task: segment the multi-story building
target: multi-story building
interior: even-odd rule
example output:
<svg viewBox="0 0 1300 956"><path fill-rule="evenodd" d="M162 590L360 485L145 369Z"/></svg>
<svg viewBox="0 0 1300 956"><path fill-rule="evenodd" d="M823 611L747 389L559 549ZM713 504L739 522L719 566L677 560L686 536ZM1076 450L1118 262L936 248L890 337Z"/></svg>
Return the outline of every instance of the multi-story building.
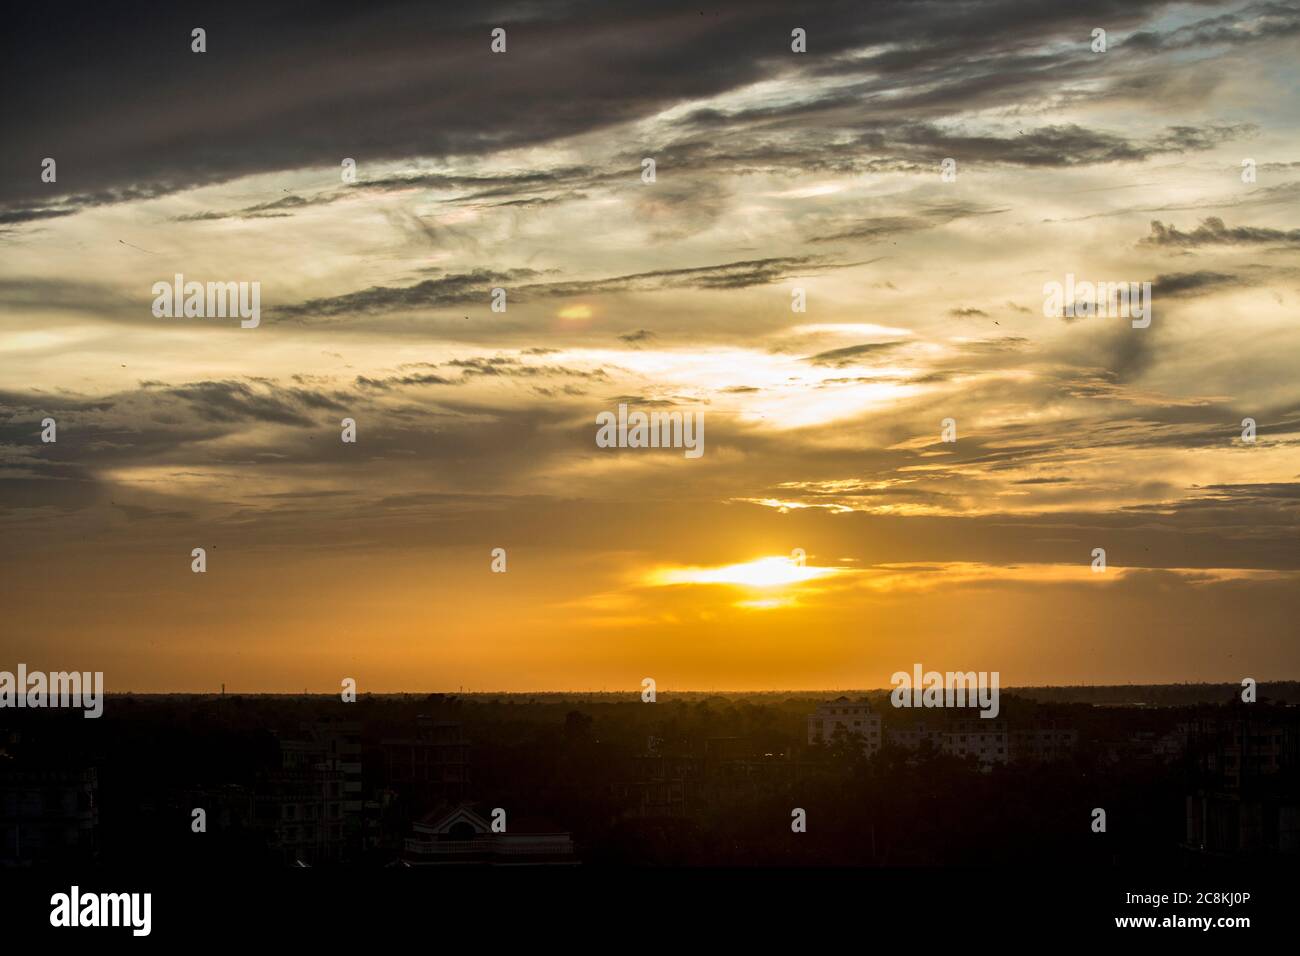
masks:
<svg viewBox="0 0 1300 956"><path fill-rule="evenodd" d="M810 745L833 741L839 733L861 738L864 752L869 756L874 755L880 748L882 740L881 717L873 712L867 700L853 701L844 695L833 701L818 704L815 712L807 716L807 738Z"/></svg>
<svg viewBox="0 0 1300 956"><path fill-rule="evenodd" d="M1009 739L1009 752L1012 760L1043 763L1066 759L1078 746L1078 732L1074 729L1059 727L1053 724L1011 728Z"/></svg>
<svg viewBox="0 0 1300 956"><path fill-rule="evenodd" d="M890 728L886 732L886 739L891 746L916 752L926 746L936 752L962 757L975 757L984 768L1017 760L1035 762L1047 762L1066 758L1078 746L1078 731L1053 725L1014 726L1003 720L994 719L941 716L922 718Z"/></svg>
<svg viewBox="0 0 1300 956"><path fill-rule="evenodd" d="M891 746L912 751L920 750L927 746L937 752L943 751L944 723L939 720L928 720L924 718L918 718L909 723L890 727L885 734L885 739Z"/></svg>
<svg viewBox="0 0 1300 956"><path fill-rule="evenodd" d="M281 767L265 777L257 799L259 823L269 829L272 848L287 864L299 862L311 865L344 861L356 857L363 848L363 814L360 724L349 721L321 721L302 725L298 736L279 740Z"/></svg>
<svg viewBox="0 0 1300 956"><path fill-rule="evenodd" d="M661 740L651 737L648 742L645 753L636 758L634 779L615 782L611 787L613 795L628 802L627 816L637 818L679 818L687 815L688 807L693 800L699 770L697 758L689 754L678 752L677 748L666 748Z"/></svg>
<svg viewBox="0 0 1300 956"><path fill-rule="evenodd" d="M381 743L385 758L387 784L417 808L430 808L442 802L458 802L465 798L469 782L468 761L469 744L459 723L438 721L426 716L419 716L414 736L384 739Z"/></svg>
<svg viewBox="0 0 1300 956"><path fill-rule="evenodd" d="M272 848L285 864L304 863L311 865L342 862L346 857L347 839L344 831L343 802L343 776L341 772L314 768L303 770L284 770L268 774L263 792L258 797L259 821L269 828Z"/></svg>
<svg viewBox="0 0 1300 956"><path fill-rule="evenodd" d="M791 754L751 737L733 736L729 737L712 737L705 739L700 767L701 774L695 791L703 803L716 806L740 800L752 800L788 787L798 780L802 766Z"/></svg>
<svg viewBox="0 0 1300 956"><path fill-rule="evenodd" d="M1248 717L1235 714L1230 716L1213 715L1199 718L1192 726L1190 736L1190 749L1197 767L1201 774L1221 789L1233 791L1277 774L1284 765L1295 766L1298 738L1294 715L1288 724L1264 714L1259 717Z"/></svg>
<svg viewBox="0 0 1300 956"><path fill-rule="evenodd" d="M1295 708L1270 708L1252 704L1258 713L1239 707L1232 712L1201 717L1192 724L1187 746L1196 784L1186 798L1186 848L1201 854L1245 854L1264 855L1300 853L1300 796L1295 785L1300 774L1300 712Z"/></svg>
<svg viewBox="0 0 1300 956"><path fill-rule="evenodd" d="M299 770L312 768L342 774L342 813L349 843L359 844L363 812L363 795L361 725L359 721L322 720L301 725L299 737L280 739L280 745L284 769Z"/></svg>
<svg viewBox="0 0 1300 956"><path fill-rule="evenodd" d="M92 862L98 851L97 833L99 823L97 773L93 768L75 769L24 767L15 759L0 759L0 866L26 866L55 863L62 864Z"/></svg>
<svg viewBox="0 0 1300 956"><path fill-rule="evenodd" d="M1011 759L1009 731L1004 721L979 718L969 719L962 718L952 722L941 736L940 747L942 752L961 757L975 757L982 766L1008 763Z"/></svg>

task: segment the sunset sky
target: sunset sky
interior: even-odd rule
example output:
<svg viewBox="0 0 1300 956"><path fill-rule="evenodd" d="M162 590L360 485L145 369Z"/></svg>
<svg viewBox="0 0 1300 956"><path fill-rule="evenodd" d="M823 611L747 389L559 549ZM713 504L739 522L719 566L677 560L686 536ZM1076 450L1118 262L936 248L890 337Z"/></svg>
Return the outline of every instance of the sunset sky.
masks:
<svg viewBox="0 0 1300 956"><path fill-rule="evenodd" d="M886 686L895 670L998 670L1004 685L1300 679L1300 3L843 3L747 3L454 5L260 3L255 14L161 12L146 19L34 4L10 14L3 43L6 101L0 171L0 669L103 670L108 690L336 691L348 676L364 691L603 689L806 689ZM618 408L705 413L704 451L597 448L596 416ZM179 274L199 282L261 282L261 326L226 318L155 318L151 286ZM1078 280L1152 282L1153 322L1044 316L1044 283ZM207 53L191 53L191 28L207 29ZM207 573L190 572L194 547L208 549ZM58 443L41 443L44 417L58 420ZM343 417L357 421L357 444L339 440ZM508 572L491 572L492 548L507 550ZM492 28L507 30L507 52L490 51ZM507 312L490 310L492 288L507 289ZM807 53L791 52L792 29L807 30ZM42 158L57 160L57 182L41 182ZM1093 573L1092 549L1106 549L1107 572ZM1092 52L1093 29L1107 30L1107 52ZM955 419L957 442L940 441L943 419Z"/></svg>

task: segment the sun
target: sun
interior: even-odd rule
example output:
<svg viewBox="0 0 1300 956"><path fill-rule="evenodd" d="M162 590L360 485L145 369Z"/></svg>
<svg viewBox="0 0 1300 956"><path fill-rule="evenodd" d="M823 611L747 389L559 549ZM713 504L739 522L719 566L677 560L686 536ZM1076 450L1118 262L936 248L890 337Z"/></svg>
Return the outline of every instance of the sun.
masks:
<svg viewBox="0 0 1300 956"><path fill-rule="evenodd" d="M659 568L650 573L649 582L654 585L711 584L760 589L787 587L840 573L840 568L807 566L787 556L768 556L745 562L716 567Z"/></svg>

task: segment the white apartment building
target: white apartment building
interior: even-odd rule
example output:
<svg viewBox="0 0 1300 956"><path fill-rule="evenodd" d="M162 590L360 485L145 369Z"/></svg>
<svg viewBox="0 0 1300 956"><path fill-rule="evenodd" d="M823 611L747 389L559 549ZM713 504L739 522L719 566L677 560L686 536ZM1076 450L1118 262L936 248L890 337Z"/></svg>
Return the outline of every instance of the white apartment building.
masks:
<svg viewBox="0 0 1300 956"><path fill-rule="evenodd" d="M956 721L942 736L941 749L946 753L963 757L968 756L975 757L983 767L1010 762L1010 743L1008 729L1003 722L995 720L974 719Z"/></svg>
<svg viewBox="0 0 1300 956"><path fill-rule="evenodd" d="M891 745L913 751L920 749L927 742L934 751L961 757L975 757L984 768L1017 760L1042 763L1068 758L1078 744L1078 731L1051 725L1033 725L1025 727L1011 727L1002 720L937 718L932 720L918 719L908 724L892 727L887 731L887 740Z"/></svg>
<svg viewBox="0 0 1300 956"><path fill-rule="evenodd" d="M880 716L872 712L869 703L864 699L856 702L842 696L833 701L818 704L815 713L808 715L807 720L808 743L812 745L833 740L837 733L844 733L861 738L865 755L871 756L880 750L882 736Z"/></svg>

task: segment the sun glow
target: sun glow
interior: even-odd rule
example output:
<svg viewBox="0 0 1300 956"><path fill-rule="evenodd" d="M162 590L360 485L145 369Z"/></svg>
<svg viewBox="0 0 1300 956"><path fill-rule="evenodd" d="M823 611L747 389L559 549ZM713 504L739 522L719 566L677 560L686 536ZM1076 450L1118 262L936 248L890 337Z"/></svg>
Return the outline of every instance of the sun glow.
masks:
<svg viewBox="0 0 1300 956"><path fill-rule="evenodd" d="M589 305L582 304L577 304L564 307L557 314L559 318L568 321L584 321L590 319L593 313Z"/></svg>
<svg viewBox="0 0 1300 956"><path fill-rule="evenodd" d="M815 567L803 565L792 558L783 556L771 556L740 563L716 567L659 568L649 574L649 583L656 586L691 584L705 584L728 585L751 588L773 588L789 586L841 573L842 569L831 567Z"/></svg>

